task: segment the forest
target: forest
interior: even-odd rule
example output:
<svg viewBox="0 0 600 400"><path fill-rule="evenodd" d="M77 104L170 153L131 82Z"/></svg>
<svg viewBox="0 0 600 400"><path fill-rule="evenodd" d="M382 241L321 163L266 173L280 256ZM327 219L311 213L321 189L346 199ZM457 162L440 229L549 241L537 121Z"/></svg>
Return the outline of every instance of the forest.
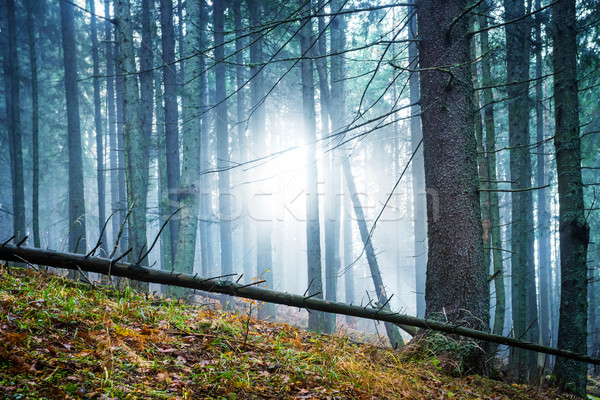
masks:
<svg viewBox="0 0 600 400"><path fill-rule="evenodd" d="M585 397L588 378L600 376L600 89L600 3L596 0L411 0L405 3L384 0L72 0L3 0L0 4L0 81L0 259L23 265L50 265L73 280L198 304L210 300L222 310L249 306L236 296L254 299L250 311L263 321L280 321L315 332L333 334L350 330L380 337L391 349L426 347L455 373L497 376L518 384L547 383L566 393ZM507 345L498 336L563 352L545 354ZM461 330L494 334L497 341L462 336ZM361 308L371 313L362 320Z"/></svg>

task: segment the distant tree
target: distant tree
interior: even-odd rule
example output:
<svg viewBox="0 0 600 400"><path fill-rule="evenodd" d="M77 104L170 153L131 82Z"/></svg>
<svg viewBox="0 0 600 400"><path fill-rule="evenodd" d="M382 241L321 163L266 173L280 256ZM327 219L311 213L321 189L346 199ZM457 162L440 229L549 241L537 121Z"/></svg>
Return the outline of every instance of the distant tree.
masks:
<svg viewBox="0 0 600 400"><path fill-rule="evenodd" d="M312 20L301 21L302 26L300 32L300 51L303 56L301 63L303 126L304 141L307 145L306 198L306 230L307 250L308 280L309 288L307 294L319 298L323 298L320 227L318 188L318 171L316 161L316 135L314 77L313 61L308 56L314 41L313 33ZM309 314L308 329L322 332L325 328L324 314L320 312L313 312ZM310 8L310 3L299 2L306 14Z"/></svg>
<svg viewBox="0 0 600 400"><path fill-rule="evenodd" d="M217 142L217 159L219 194L219 221L221 252L221 274L232 274L232 243L231 204L229 158L229 138L228 115L228 104L226 100L226 79L224 29L225 4L223 0L217 0L213 3L214 51L216 61L215 70L215 92L216 100L215 115Z"/></svg>
<svg viewBox="0 0 600 400"><path fill-rule="evenodd" d="M419 47L421 104L426 187L431 193L427 198L428 236L429 242L426 289L426 317L447 320L453 323L483 330L488 330L489 304L488 271L483 262L482 227L478 192L479 188L472 102L473 96L468 28L470 22L463 11L470 5L462 0L443 2L434 0L421 0L417 5L419 32ZM461 351L447 350L447 355L461 367L476 372L482 372L486 370L487 355L479 345L464 341Z"/></svg>
<svg viewBox="0 0 600 400"><path fill-rule="evenodd" d="M265 40L261 32L257 30L251 34L250 41L250 74L252 78L250 82L250 125L255 154L259 157L267 155L268 151L268 141L266 133L266 113L264 101L265 91L265 75L261 65L265 58L264 52ZM273 288L273 274L272 245L271 237L272 233L272 221L260 217L260 220L255 220L257 249L256 250L257 257L256 272L265 281L268 288ZM261 0L247 0L250 26L259 26L263 19L264 9ZM273 309L268 306L261 311L263 315L270 315ZM265 207L265 203L259 205Z"/></svg>
<svg viewBox="0 0 600 400"><path fill-rule="evenodd" d="M79 106L79 96L77 63L78 61L76 41L75 36L73 4L62 1L60 3L62 35L66 98L69 165L69 223L70 227L69 236L69 247L71 251L83 253L86 251L86 221L84 195L83 167Z"/></svg>
<svg viewBox="0 0 600 400"><path fill-rule="evenodd" d="M585 213L581 167L581 159L577 68L577 33L576 4L574 0L561 0L553 5L553 52L555 122L556 133L554 139L558 181L561 278L561 294L558 339L558 348L585 354L587 343L587 275L587 252L590 232ZM559 385L563 390L586 397L587 367L584 363L557 357L554 371Z"/></svg>

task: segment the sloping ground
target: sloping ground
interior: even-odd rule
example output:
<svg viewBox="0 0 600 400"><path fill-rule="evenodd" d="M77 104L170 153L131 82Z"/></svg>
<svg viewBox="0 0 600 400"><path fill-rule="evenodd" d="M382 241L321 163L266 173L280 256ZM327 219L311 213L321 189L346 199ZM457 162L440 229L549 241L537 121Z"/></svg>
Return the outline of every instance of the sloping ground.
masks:
<svg viewBox="0 0 600 400"><path fill-rule="evenodd" d="M539 391L523 386L509 385L475 376L458 379L446 376L438 370L436 360L431 357L409 357L398 352L352 342L347 337L312 334L283 324L264 323L248 317L247 312L229 313L188 306L172 301L149 299L129 291L121 292L77 283L46 273L3 266L0 271L0 399L357 399L549 399L568 398L551 391Z"/></svg>

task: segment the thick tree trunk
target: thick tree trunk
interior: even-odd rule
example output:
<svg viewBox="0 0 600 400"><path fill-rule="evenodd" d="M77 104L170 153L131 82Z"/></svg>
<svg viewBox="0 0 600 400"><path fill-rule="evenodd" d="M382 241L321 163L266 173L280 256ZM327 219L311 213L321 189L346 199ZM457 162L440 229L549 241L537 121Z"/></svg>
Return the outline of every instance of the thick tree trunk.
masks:
<svg viewBox="0 0 600 400"><path fill-rule="evenodd" d="M148 258L140 260L140 256L147 251L146 222L146 214L148 175L148 143L145 139L142 130L141 110L133 43L133 32L131 22L129 0L117 0L115 4L115 16L117 21L120 63L121 70L119 71L123 76L123 112L124 116L123 135L123 143L128 203L132 210L129 221L129 244L133 250L130 258L135 264L148 265ZM148 291L148 284L135 286L137 290Z"/></svg>
<svg viewBox="0 0 600 400"><path fill-rule="evenodd" d="M96 142L96 160L97 172L96 176L98 197L98 219L99 239L102 243L100 248L104 254L108 254L106 235L103 231L103 227L106 221L105 182L104 143L104 132L102 120L102 116L100 94L100 82L99 78L100 74L99 53L98 55L99 45L97 33L96 19L91 17L90 23L92 42L93 83L94 113L94 118ZM88 3L91 14L95 14L95 0L90 0Z"/></svg>
<svg viewBox="0 0 600 400"><path fill-rule="evenodd" d="M160 112L156 112L156 121L158 177L158 196L160 221L162 225L170 216L170 211L168 193L167 166L166 139L164 125L164 114ZM173 259L171 249L171 233L169 228L163 230L161 237L161 253L162 269L168 271L173 271ZM162 104L162 77L160 73L155 73L154 80L157 110L159 110Z"/></svg>
<svg viewBox="0 0 600 400"><path fill-rule="evenodd" d="M32 226L34 242L34 247L40 247L39 206L39 178L40 174L39 161L39 106L38 85L37 62L36 36L35 33L35 18L34 13L37 8L32 2L32 0L27 0L26 6L27 10L28 39L29 45L29 54L31 74L31 81L32 95L31 99L32 105L32 165L33 172L32 183Z"/></svg>
<svg viewBox="0 0 600 400"><path fill-rule="evenodd" d="M554 93L556 135L554 139L558 177L561 283L560 318L558 336L558 348L585 353L587 342L587 251L589 240L589 226L586 220L583 195L583 185L582 181L577 76L577 58L576 5L574 0L562 0L553 5ZM586 393L586 364L562 358L557 358L554 371L560 387L569 392L585 397Z"/></svg>
<svg viewBox="0 0 600 400"><path fill-rule="evenodd" d="M175 39L173 21L173 0L160 0L160 12L162 52L164 95L164 117L166 137L167 165L167 173L170 207L170 213L175 212L178 207L178 198L177 189L179 185L180 168L179 159L178 107L177 102L177 91L178 87L175 60ZM175 255L179 221L176 217L169 222L169 227L171 235L171 246L172 256Z"/></svg>
<svg viewBox="0 0 600 400"><path fill-rule="evenodd" d="M482 330L488 329L489 303L488 271L483 262L482 227L478 192L479 188L472 102L473 96L468 28L468 19L464 15L464 10L469 4L463 0L453 0L443 3L433 0L422 0L417 5L419 29L419 57L421 72L420 82L423 138L426 185L429 193L427 197L428 235L429 243L426 288L426 316L431 319L446 320ZM480 346L466 345L461 352L452 353L459 363L475 372L484 372L488 356Z"/></svg>
<svg viewBox="0 0 600 400"><path fill-rule="evenodd" d="M531 188L532 169L531 165L529 129L529 101L528 90L531 22L527 18L506 26L506 56L509 129L511 188L520 190ZM512 193L511 271L513 324L515 337L526 335L530 341L537 341L539 334L537 315L537 302L535 284L534 234L533 219L533 192L529 190ZM515 380L523 382L531 382L539 376L537 372L537 359L532 355L516 349L511 356L511 372ZM506 21L522 17L526 13L523 0L505 0Z"/></svg>
<svg viewBox="0 0 600 400"><path fill-rule="evenodd" d="M69 247L71 251L84 253L86 249L86 224L83 182L83 166L79 108L79 97L77 63L78 61L75 37L73 5L62 1L60 3L63 51L65 79L67 118L68 151L69 157L69 228Z"/></svg>

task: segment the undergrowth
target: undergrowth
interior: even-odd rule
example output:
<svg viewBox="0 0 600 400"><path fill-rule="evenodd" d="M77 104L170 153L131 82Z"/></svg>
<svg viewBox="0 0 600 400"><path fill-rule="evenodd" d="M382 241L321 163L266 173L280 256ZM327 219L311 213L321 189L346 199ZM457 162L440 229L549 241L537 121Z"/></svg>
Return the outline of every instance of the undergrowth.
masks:
<svg viewBox="0 0 600 400"><path fill-rule="evenodd" d="M526 386L508 385L476 376L453 378L443 374L434 358L412 357L401 352L353 342L347 336L314 334L283 324L266 323L249 317L249 311L225 312L186 305L179 302L149 298L129 290L120 291L78 283L44 272L3 267L0 272L0 398L5 399L367 399L545 399L566 398L551 391L537 391Z"/></svg>

